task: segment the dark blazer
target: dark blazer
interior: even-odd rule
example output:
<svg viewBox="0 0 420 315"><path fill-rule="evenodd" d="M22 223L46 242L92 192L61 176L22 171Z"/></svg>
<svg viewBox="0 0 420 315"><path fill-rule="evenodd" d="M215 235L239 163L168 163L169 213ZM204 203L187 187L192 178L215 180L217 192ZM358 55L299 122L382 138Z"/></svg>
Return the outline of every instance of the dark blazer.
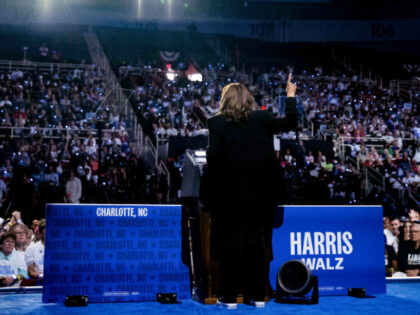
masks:
<svg viewBox="0 0 420 315"><path fill-rule="evenodd" d="M209 194L212 198L212 203L235 203L239 201L255 201L276 202L280 193L278 165L275 154L273 140L273 135L277 132L295 130L297 126L296 98L286 98L285 118L274 118L270 112L258 110L251 113L246 121L228 122L221 113L207 120L209 132L209 143L207 149L208 177Z"/></svg>

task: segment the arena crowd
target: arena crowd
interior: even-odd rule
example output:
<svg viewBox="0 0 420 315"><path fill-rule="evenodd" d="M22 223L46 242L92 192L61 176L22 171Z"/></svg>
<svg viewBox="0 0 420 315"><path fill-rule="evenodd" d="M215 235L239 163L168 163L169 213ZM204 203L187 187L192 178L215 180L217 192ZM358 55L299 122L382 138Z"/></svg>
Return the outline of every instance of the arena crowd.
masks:
<svg viewBox="0 0 420 315"><path fill-rule="evenodd" d="M100 68L92 67L48 74L35 71L24 72L17 70L0 73L0 155L0 205L6 217L2 223L0 271L3 286L16 285L24 280L42 280L42 259L34 254L34 248L43 250L45 221L37 219L44 218L45 202L64 202L153 203L178 202L182 171L183 155L168 159L167 164L171 179L170 186L160 169L146 166L143 156L137 153L131 143L125 127L126 123L114 107L102 105L107 93ZM386 239L387 276L400 272L408 276L418 275L420 265L411 263L418 250L418 204L414 201L420 199L420 150L418 145L420 130L417 105L403 100L378 83L334 69L326 75L321 67L311 70L294 71L305 128L299 131L300 141L296 143L296 131L280 135L281 140L290 140L295 143L278 149L279 181L283 181L286 192L283 204L382 204L384 208L384 231ZM201 82L192 82L182 75L169 80L164 71L145 71L136 76L128 75L122 78L121 84L130 90L129 99L136 111L144 129L156 143L171 136L192 137L207 134L205 120L218 112L218 103L222 89L228 83L239 81L244 77L233 68L218 64L203 67L205 75ZM291 69L271 67L261 71L250 73L248 87L255 99L257 108L281 115L286 75ZM306 144L309 135L332 142L331 150ZM367 171L375 172L384 178L385 186L382 190L367 180ZM105 125L101 144L96 133L96 120L103 120Z"/></svg>

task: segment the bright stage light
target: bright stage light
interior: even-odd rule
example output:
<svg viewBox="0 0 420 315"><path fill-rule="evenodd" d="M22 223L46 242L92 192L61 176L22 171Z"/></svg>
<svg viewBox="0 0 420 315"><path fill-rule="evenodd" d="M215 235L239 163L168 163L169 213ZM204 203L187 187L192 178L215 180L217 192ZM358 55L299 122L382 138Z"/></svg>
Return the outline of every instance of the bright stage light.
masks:
<svg viewBox="0 0 420 315"><path fill-rule="evenodd" d="M195 81L202 82L202 74L198 73L194 73L192 74L188 74L187 78L191 81Z"/></svg>
<svg viewBox="0 0 420 315"><path fill-rule="evenodd" d="M194 153L195 156L198 157L206 157L206 151L200 150L196 150Z"/></svg>
<svg viewBox="0 0 420 315"><path fill-rule="evenodd" d="M175 79L177 75L172 69L168 69L168 72L166 74L167 79L171 81L175 80Z"/></svg>
<svg viewBox="0 0 420 315"><path fill-rule="evenodd" d="M140 19L141 19L141 14L142 0L137 0L137 18Z"/></svg>
<svg viewBox="0 0 420 315"><path fill-rule="evenodd" d="M42 1L38 1L39 5L40 11L41 14L44 19L48 17L51 9L51 5L52 5L50 0L40 0Z"/></svg>
<svg viewBox="0 0 420 315"><path fill-rule="evenodd" d="M172 17L172 0L168 0L168 19L171 19Z"/></svg>

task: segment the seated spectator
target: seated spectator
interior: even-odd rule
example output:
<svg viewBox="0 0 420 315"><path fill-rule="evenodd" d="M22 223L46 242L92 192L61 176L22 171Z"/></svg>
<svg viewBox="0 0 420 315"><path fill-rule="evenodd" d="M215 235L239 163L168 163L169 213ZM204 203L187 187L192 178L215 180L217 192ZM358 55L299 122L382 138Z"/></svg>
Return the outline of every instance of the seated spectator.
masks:
<svg viewBox="0 0 420 315"><path fill-rule="evenodd" d="M388 245L392 245L396 253L398 253L399 238L398 238L400 234L400 230L399 229L401 225L401 222L399 218L397 217L392 217L390 220L390 224L391 232L393 236L391 244L388 243Z"/></svg>
<svg viewBox="0 0 420 315"><path fill-rule="evenodd" d="M307 154L305 158L306 162L306 163L311 164L313 164L315 161L314 157L312 153L313 152L309 150L308 152L308 156Z"/></svg>
<svg viewBox="0 0 420 315"><path fill-rule="evenodd" d="M38 228L35 232L40 240L28 246L25 253L25 260L27 267L28 275L32 278L36 278L43 279L44 260L45 240L45 229L46 223L45 219L41 219Z"/></svg>
<svg viewBox="0 0 420 315"><path fill-rule="evenodd" d="M419 146L416 150L415 155L414 153L413 159L419 167L420 165L420 148Z"/></svg>
<svg viewBox="0 0 420 315"><path fill-rule="evenodd" d="M331 173L333 170L333 166L334 168L332 161L330 159L326 159L324 156L323 159L321 163L321 166L323 170L329 173Z"/></svg>
<svg viewBox="0 0 420 315"><path fill-rule="evenodd" d="M284 156L284 160L287 164L291 164L293 160L293 157L290 152L290 149L286 149L286 154Z"/></svg>
<svg viewBox="0 0 420 315"><path fill-rule="evenodd" d="M385 216L383 219L384 230L384 234L386 238L386 243L387 245L391 245L393 241L394 237L391 231L390 220L388 216Z"/></svg>
<svg viewBox="0 0 420 315"><path fill-rule="evenodd" d="M391 185L392 189L393 189L397 192L403 192L405 188L404 187L397 176L397 174L394 170L391 174L391 177L389 178L389 182Z"/></svg>
<svg viewBox="0 0 420 315"><path fill-rule="evenodd" d="M317 165L321 165L326 158L323 154L322 151L318 151L318 154L316 162L319 164Z"/></svg>
<svg viewBox="0 0 420 315"><path fill-rule="evenodd" d="M1 248L0 255L0 286L18 286L20 281L23 277L23 275L19 274L15 256L14 252L16 240L14 234L7 232L1 236L0 241Z"/></svg>
<svg viewBox="0 0 420 315"><path fill-rule="evenodd" d="M401 244L410 241L410 234L411 222L406 220L400 228L399 240L399 244Z"/></svg>
<svg viewBox="0 0 420 315"><path fill-rule="evenodd" d="M400 250L398 254L399 260L398 265L399 263L399 269L403 272L409 277L420 276L420 222L412 222L410 230L410 242L403 245Z"/></svg>
<svg viewBox="0 0 420 315"><path fill-rule="evenodd" d="M375 165L379 160L380 162L380 157L374 146L371 146L368 155L368 160L370 164L371 165Z"/></svg>
<svg viewBox="0 0 420 315"><path fill-rule="evenodd" d="M392 276L398 269L398 259L393 247L385 244L385 256L386 276L388 277L392 277Z"/></svg>
<svg viewBox="0 0 420 315"><path fill-rule="evenodd" d="M29 278L27 271L27 266L25 260L25 252L30 242L30 235L27 227L23 224L17 224L11 228L10 233L14 234L16 239L15 250L14 254L16 259L16 266L19 274L21 274L25 278Z"/></svg>
<svg viewBox="0 0 420 315"><path fill-rule="evenodd" d="M364 147L363 145L360 149L360 150L358 154L358 158L361 164L367 164L369 163L368 159L368 155L366 149L365 145Z"/></svg>
<svg viewBox="0 0 420 315"><path fill-rule="evenodd" d="M406 169L404 177L401 180L401 181L405 186L406 184L406 187L410 186L414 181L414 176L412 176L411 172L407 170Z"/></svg>

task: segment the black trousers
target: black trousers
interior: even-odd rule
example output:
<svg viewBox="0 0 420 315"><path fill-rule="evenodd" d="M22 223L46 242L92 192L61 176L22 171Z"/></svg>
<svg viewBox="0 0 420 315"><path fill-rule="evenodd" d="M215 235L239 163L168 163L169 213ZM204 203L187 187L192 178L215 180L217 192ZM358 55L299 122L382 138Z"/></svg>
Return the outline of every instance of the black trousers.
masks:
<svg viewBox="0 0 420 315"><path fill-rule="evenodd" d="M219 261L219 290L218 294L228 300L235 301L241 286L245 298L257 300L264 300L268 277L268 265L267 252L271 252L271 240L272 218L274 206L265 204L260 202L239 202L234 204L231 203L217 206L212 213L212 227L211 252L213 257Z"/></svg>

